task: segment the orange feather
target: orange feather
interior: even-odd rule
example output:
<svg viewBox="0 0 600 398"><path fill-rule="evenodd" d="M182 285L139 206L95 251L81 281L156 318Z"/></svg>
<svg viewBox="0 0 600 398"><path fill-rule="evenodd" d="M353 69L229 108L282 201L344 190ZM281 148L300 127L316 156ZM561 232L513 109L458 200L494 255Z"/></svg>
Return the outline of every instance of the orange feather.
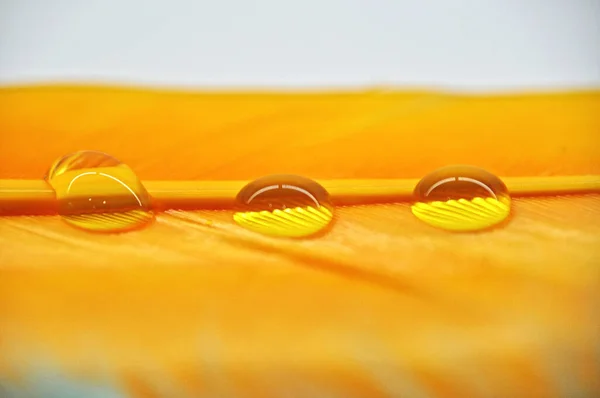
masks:
<svg viewBox="0 0 600 398"><path fill-rule="evenodd" d="M118 235L93 235L71 228L55 216L0 217L0 391L37 397L49 391L99 397L404 397L590 397L600 394L600 192L574 195L516 198L509 222L482 233L456 234L431 228L412 216L407 202L337 207L333 228L317 238L302 240L273 239L236 228L230 211L166 211L147 229ZM283 172L328 179L419 178L439 166L455 163L471 163L503 176L600 175L600 92L498 96L465 96L428 93L375 92L320 94L203 94L92 87L0 88L0 179L40 179L55 158L76 150L95 149L110 153L128 164L144 180L243 180Z"/></svg>

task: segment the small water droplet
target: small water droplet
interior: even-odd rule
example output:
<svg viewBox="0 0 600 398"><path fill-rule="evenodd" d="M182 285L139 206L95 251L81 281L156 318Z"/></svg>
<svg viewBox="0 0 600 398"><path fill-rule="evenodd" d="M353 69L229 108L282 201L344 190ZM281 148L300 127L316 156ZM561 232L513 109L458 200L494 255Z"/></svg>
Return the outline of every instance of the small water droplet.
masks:
<svg viewBox="0 0 600 398"><path fill-rule="evenodd" d="M82 151L67 155L57 160L48 171L47 180L56 192L59 213L66 222L72 225L89 231L100 232L121 232L142 227L153 220L154 216L151 210L150 197L135 173L126 165L111 156L101 152L91 151Z"/></svg>
<svg viewBox="0 0 600 398"><path fill-rule="evenodd" d="M505 184L495 175L477 167L469 166L448 166L436 170L424 177L417 185L414 191L415 202L412 206L412 213L418 218L426 223L443 229L455 231L475 231L491 227L505 220L510 213L511 198Z"/></svg>
<svg viewBox="0 0 600 398"><path fill-rule="evenodd" d="M274 175L257 179L244 187L237 196L238 210L234 215L234 220L240 225L247 229L267 235L286 237L304 237L312 235L326 228L331 222L333 218L333 207L329 200L329 194L320 184L307 178L293 175Z"/></svg>

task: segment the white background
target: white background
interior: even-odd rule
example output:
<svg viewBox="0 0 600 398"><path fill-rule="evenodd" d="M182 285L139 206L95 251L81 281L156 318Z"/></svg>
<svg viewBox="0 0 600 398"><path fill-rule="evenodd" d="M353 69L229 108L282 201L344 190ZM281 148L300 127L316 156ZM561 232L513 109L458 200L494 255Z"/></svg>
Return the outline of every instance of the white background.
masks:
<svg viewBox="0 0 600 398"><path fill-rule="evenodd" d="M505 90L547 87L551 88L600 87L600 0L238 0L0 0L0 84L70 81L187 86L196 88L227 87L298 87L379 86L438 87L475 90Z"/></svg>

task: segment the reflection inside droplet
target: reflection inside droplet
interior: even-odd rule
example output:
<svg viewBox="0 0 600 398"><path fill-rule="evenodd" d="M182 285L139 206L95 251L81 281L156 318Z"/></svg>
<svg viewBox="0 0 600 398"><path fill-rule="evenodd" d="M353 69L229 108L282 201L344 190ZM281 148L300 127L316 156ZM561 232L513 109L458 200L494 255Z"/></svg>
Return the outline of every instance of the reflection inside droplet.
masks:
<svg viewBox="0 0 600 398"><path fill-rule="evenodd" d="M291 175L274 175L258 179L245 186L239 193L237 197L238 210L234 215L234 220L240 225L250 230L269 235L285 237L304 237L312 235L326 228L333 219L333 208L329 200L329 195L323 187L314 181L303 177Z"/></svg>
<svg viewBox="0 0 600 398"><path fill-rule="evenodd" d="M500 223L507 218L510 213L511 199L505 184L496 176L482 169L471 166L447 166L434 171L423 178L417 185L414 192L415 202L411 208L414 215L426 223L444 229L458 231L471 231L484 229Z"/></svg>
<svg viewBox="0 0 600 398"><path fill-rule="evenodd" d="M81 151L63 157L56 161L47 173L47 180L56 192L59 213L66 222L77 227L91 231L102 232L121 232L138 228L152 221L154 217L151 208L149 195L133 171L126 165L111 156L101 152L91 151Z"/></svg>

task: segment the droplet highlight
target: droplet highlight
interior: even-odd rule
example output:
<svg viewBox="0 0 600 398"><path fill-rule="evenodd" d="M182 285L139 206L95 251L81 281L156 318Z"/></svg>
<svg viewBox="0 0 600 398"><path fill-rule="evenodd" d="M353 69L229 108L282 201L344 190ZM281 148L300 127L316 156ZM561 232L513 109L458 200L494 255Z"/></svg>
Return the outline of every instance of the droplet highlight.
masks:
<svg viewBox="0 0 600 398"><path fill-rule="evenodd" d="M236 223L249 230L272 236L298 238L313 235L325 229L333 219L333 207L330 202L328 192L318 183L305 177L290 175L273 175L258 179L245 186L237 196L237 210L233 217Z"/></svg>
<svg viewBox="0 0 600 398"><path fill-rule="evenodd" d="M485 229L501 223L509 216L510 212L511 199L508 190L503 182L497 176L482 169L471 166L448 166L436 170L424 177L416 186L414 192L416 201L411 208L413 214L425 223L440 228L452 231L475 231Z"/></svg>
<svg viewBox="0 0 600 398"><path fill-rule="evenodd" d="M110 155L95 151L82 151L67 155L57 160L48 171L46 179L55 191L58 202L58 212L67 223L79 228L94 232L123 232L139 228L151 222L155 218L151 208L150 196L132 169Z"/></svg>

